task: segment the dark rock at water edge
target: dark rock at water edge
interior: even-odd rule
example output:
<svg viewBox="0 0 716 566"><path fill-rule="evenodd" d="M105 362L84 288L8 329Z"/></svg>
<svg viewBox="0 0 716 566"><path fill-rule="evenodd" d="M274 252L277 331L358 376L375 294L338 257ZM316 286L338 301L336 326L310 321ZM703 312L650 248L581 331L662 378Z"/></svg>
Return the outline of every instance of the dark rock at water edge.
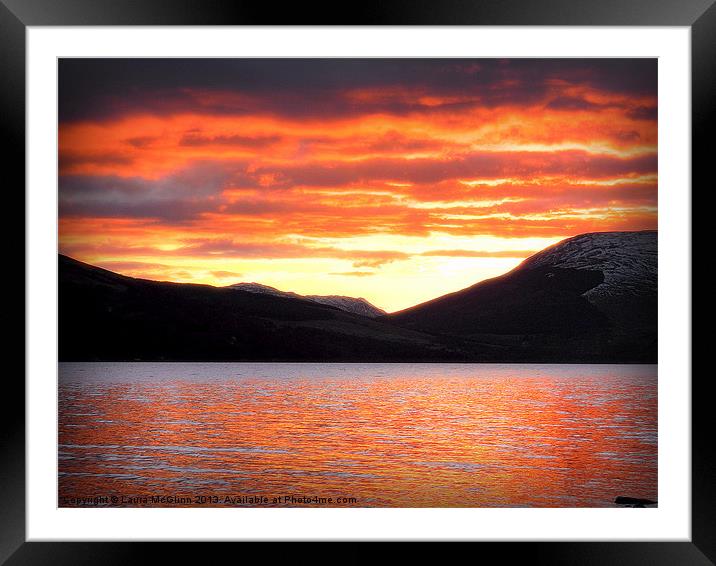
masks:
<svg viewBox="0 0 716 566"><path fill-rule="evenodd" d="M636 507L643 508L647 506L657 505L657 502L649 499L628 497L626 496L617 496L614 501L615 504L620 505L632 507Z"/></svg>

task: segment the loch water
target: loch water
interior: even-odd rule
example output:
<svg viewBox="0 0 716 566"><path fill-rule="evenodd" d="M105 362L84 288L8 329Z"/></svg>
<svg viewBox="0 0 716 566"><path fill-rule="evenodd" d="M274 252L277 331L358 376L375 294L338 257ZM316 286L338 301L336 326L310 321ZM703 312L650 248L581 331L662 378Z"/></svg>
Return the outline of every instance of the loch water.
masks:
<svg viewBox="0 0 716 566"><path fill-rule="evenodd" d="M172 507L246 506L451 507L611 507L617 495L657 500L657 367L653 365L492 364L158 363L60 363L58 390L58 506L95 505Z"/></svg>

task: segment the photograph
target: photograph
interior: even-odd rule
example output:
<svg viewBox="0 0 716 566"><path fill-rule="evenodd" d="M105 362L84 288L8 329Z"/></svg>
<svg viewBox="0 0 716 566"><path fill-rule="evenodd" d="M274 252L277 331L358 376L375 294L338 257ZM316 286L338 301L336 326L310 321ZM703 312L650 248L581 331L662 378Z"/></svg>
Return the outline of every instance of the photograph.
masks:
<svg viewBox="0 0 716 566"><path fill-rule="evenodd" d="M58 57L57 62L57 266L58 272L57 507L437 508L658 508L658 58L495 58L343 57L160 58Z"/></svg>

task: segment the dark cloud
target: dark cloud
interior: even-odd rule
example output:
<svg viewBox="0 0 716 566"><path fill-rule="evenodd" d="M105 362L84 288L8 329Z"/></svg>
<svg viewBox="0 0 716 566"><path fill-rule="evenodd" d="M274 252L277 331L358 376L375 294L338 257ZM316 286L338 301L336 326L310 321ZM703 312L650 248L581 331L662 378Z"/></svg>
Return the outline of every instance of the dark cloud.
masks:
<svg viewBox="0 0 716 566"><path fill-rule="evenodd" d="M179 145L192 147L217 145L247 148L252 149L263 149L279 142L283 139L279 136L255 136L255 137L236 135L226 136L205 136L192 132L184 135L180 140Z"/></svg>
<svg viewBox="0 0 716 566"><path fill-rule="evenodd" d="M587 111L604 108L605 105L597 104L589 101L582 98L576 97L559 96L549 101L546 105L547 108L555 110L583 110Z"/></svg>
<svg viewBox="0 0 716 566"><path fill-rule="evenodd" d="M58 163L60 175L74 167L85 165L129 165L133 162L133 158L129 156L119 155L115 153L76 153L65 151L61 151L59 155Z"/></svg>
<svg viewBox="0 0 716 566"><path fill-rule="evenodd" d="M641 140L641 136L638 131L632 130L620 130L614 134L614 139L615 139L621 142L635 142Z"/></svg>
<svg viewBox="0 0 716 566"><path fill-rule="evenodd" d="M137 149L141 149L145 148L149 146L159 138L152 136L139 136L135 137L129 138L125 140L127 144Z"/></svg>
<svg viewBox="0 0 716 566"><path fill-rule="evenodd" d="M181 221L193 218L202 213L216 210L221 203L219 197L222 191L234 183L255 184L255 180L242 172L246 169L246 164L235 162L196 162L184 169L156 180L146 179L142 177L128 177L93 175L60 175L59 180L59 211L61 216L75 216L157 218L169 221Z"/></svg>
<svg viewBox="0 0 716 566"><path fill-rule="evenodd" d="M641 106L628 112L627 115L630 118L636 120L653 121L657 120L658 116L658 108L654 106Z"/></svg>
<svg viewBox="0 0 716 566"><path fill-rule="evenodd" d="M401 114L417 111L436 112L456 109L478 103L488 107L509 104L531 104L541 102L558 81L626 95L656 95L657 59L272 59L86 59L72 58L59 60L59 113L61 122L104 119L128 113L169 114L190 109L207 113L241 115L258 111L290 116L336 116L370 112ZM414 99L387 97L359 101L342 95L353 89L388 89L397 87L415 94L428 87L431 95L458 96L459 100L448 99L442 104L424 104ZM238 98L215 97L207 99L204 94L218 92L241 94ZM581 104L575 100L555 104Z"/></svg>
<svg viewBox="0 0 716 566"><path fill-rule="evenodd" d="M649 155L626 158L593 154L575 150L554 152L480 152L447 160L433 159L411 159L383 158L336 164L314 163L259 168L252 175L273 175L272 188L289 188L295 186L327 187L374 181L387 181L423 184L453 179L512 177L531 177L543 175L558 175L594 178L614 177L632 173L639 174L649 173L657 170L657 155Z"/></svg>

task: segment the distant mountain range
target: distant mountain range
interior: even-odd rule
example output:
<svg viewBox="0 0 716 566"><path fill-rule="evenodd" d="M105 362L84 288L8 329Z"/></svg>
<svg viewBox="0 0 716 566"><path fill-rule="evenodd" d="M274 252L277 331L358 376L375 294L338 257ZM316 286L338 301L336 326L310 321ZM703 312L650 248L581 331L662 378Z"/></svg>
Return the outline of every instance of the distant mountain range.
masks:
<svg viewBox="0 0 716 566"><path fill-rule="evenodd" d="M256 283L238 283L227 286L229 288L256 293L268 294L282 297L303 299L318 303L335 307L341 310L373 318L388 314L385 311L373 305L364 298L357 298L335 295L322 296L320 295L301 295L291 292L281 291L273 287Z"/></svg>
<svg viewBox="0 0 716 566"><path fill-rule="evenodd" d="M149 281L127 277L59 255L59 347L61 360L345 361L350 362L392 361L589 362L657 362L657 232L614 232L587 234L567 239L530 257L511 272L394 314L386 314L363 299L335 296L303 296L254 283L241 283L227 287Z"/></svg>

